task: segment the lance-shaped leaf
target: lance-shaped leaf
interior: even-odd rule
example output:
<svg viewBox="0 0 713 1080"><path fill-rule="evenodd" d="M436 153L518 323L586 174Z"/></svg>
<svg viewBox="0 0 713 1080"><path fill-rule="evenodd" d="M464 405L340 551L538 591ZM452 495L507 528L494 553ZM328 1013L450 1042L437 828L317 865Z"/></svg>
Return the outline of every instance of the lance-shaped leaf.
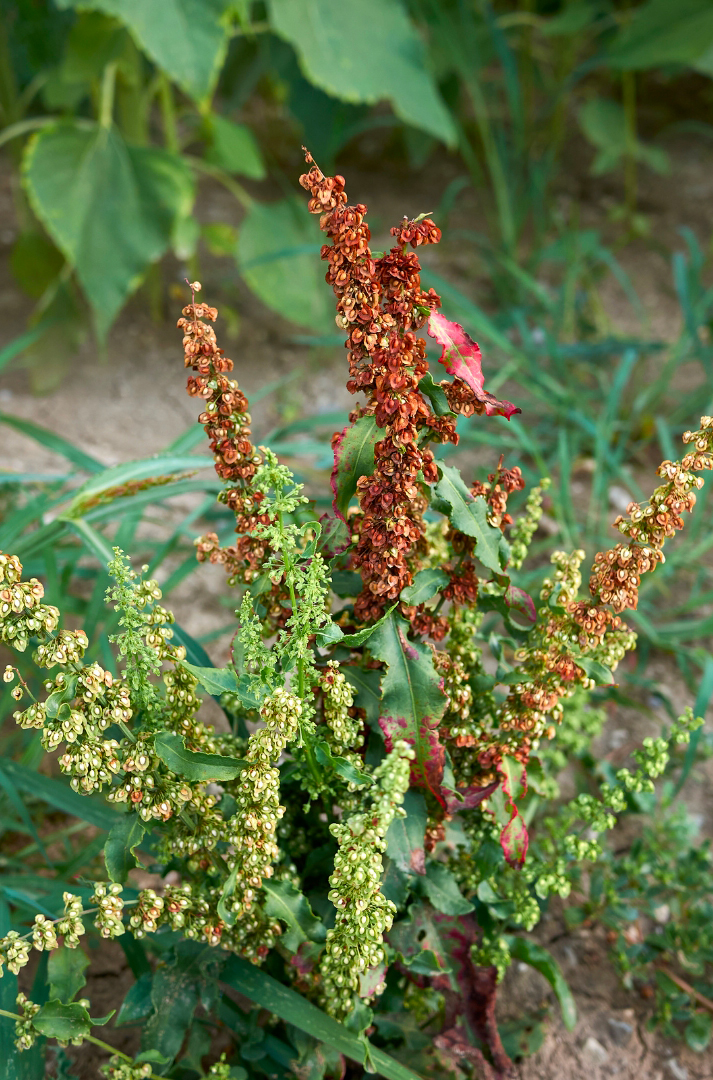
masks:
<svg viewBox="0 0 713 1080"><path fill-rule="evenodd" d="M497 767L502 779L501 783L502 791L508 801L511 815L509 822L502 828L500 840L506 860L511 866L518 867L523 865L526 857L529 841L527 829L516 805L516 801L523 798L527 790L527 781L525 765L505 755Z"/></svg>
<svg viewBox="0 0 713 1080"><path fill-rule="evenodd" d="M260 702L250 688L249 679L245 676L238 676L234 668L230 666L220 669L195 665L185 661L179 663L194 676L205 690L214 697L219 699L222 694L227 693L235 694L243 707L249 710L260 708Z"/></svg>
<svg viewBox="0 0 713 1080"><path fill-rule="evenodd" d="M539 971L551 985L560 1004L564 1024L569 1031L573 1031L577 1022L577 1009L572 993L559 965L552 955L545 948L526 938L518 936L512 936L507 939L513 957Z"/></svg>
<svg viewBox="0 0 713 1080"><path fill-rule="evenodd" d="M501 574L509 556L509 547L499 528L492 525L488 520L488 506L483 496L473 496L465 484L457 468L438 462L440 477L434 489L434 497L431 504L433 508L446 514L455 528L466 535L475 539L475 554L482 564L497 574Z"/></svg>
<svg viewBox="0 0 713 1080"><path fill-rule="evenodd" d="M476 787L472 786L452 789L444 787L443 792L448 813L453 815L462 810L474 808L495 792L499 785L497 780L484 787Z"/></svg>
<svg viewBox="0 0 713 1080"><path fill-rule="evenodd" d="M482 372L482 354L478 345L459 324L446 319L443 315L432 312L429 318L427 330L429 335L442 345L443 351L439 361L449 373L459 378L469 386L478 401L483 404L487 415L503 415L509 420L513 414L521 412L519 408L507 401L500 401L484 390L484 376Z"/></svg>
<svg viewBox="0 0 713 1080"><path fill-rule="evenodd" d="M413 643L407 637L408 623L392 613L388 619L380 624L370 639L369 650L373 657L385 663L387 668L381 679L382 700L379 721L388 751L401 738L414 748L416 757L411 763L411 781L413 785L430 790L441 804L445 805L440 790L445 761L445 751L439 740L438 726L445 710L446 700L443 690L443 681L435 669L431 650L425 645Z"/></svg>
<svg viewBox="0 0 713 1080"><path fill-rule="evenodd" d="M49 997L68 1004L72 999L86 984L85 970L89 965L89 959L81 948L75 948L71 949L64 945L50 953L48 965Z"/></svg>
<svg viewBox="0 0 713 1080"><path fill-rule="evenodd" d="M264 909L267 914L284 922L287 928L279 940L291 952L297 952L301 944L305 942L323 943L326 939L326 929L320 919L315 916L305 895L289 880L274 881L267 879L262 883L266 898Z"/></svg>
<svg viewBox="0 0 713 1080"><path fill-rule="evenodd" d="M331 621L315 635L315 639L317 647L326 647L333 644L337 644L352 648L358 647L366 642L376 630L380 626L386 621L394 610L396 605L393 605L377 622L351 634L345 635L339 626Z"/></svg>
<svg viewBox="0 0 713 1080"><path fill-rule="evenodd" d="M185 737L161 731L156 737L154 747L156 754L171 771L184 778L194 782L220 782L235 779L247 765L246 761L225 756L191 751L185 747Z"/></svg>
<svg viewBox="0 0 713 1080"><path fill-rule="evenodd" d="M316 743L314 747L315 758L320 765L331 769L347 782L363 786L374 784L373 778L367 772L359 770L345 758L333 755L330 746L325 740Z"/></svg>
<svg viewBox="0 0 713 1080"><path fill-rule="evenodd" d="M104 848L104 855L107 872L110 880L124 884L127 880L129 871L137 866L135 850L142 842L145 832L145 827L140 819L133 813L127 813L119 819L110 832Z"/></svg>
<svg viewBox="0 0 713 1080"><path fill-rule="evenodd" d="M334 464L330 480L333 493L333 506L335 514L346 522L346 511L356 491L358 479L362 476L372 474L375 466L374 457L374 447L382 433L373 416L368 415L361 417L352 425L345 428L337 437L334 443Z"/></svg>
<svg viewBox="0 0 713 1080"><path fill-rule="evenodd" d="M425 831L427 823L427 811L424 796L410 789L405 795L403 806L407 816L395 818L386 833L387 854L400 871L421 875L425 875Z"/></svg>

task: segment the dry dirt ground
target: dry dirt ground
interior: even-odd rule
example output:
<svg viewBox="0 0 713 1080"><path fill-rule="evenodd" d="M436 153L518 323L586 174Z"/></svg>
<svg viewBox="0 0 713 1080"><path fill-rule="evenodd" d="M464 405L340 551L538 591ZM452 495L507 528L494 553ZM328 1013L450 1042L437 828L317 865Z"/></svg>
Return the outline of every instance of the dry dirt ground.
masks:
<svg viewBox="0 0 713 1080"><path fill-rule="evenodd" d="M166 301L172 317L156 324L147 316L144 296L132 300L111 333L106 357L101 360L90 340L79 350L62 382L50 395L34 396L25 371L15 368L0 374L0 409L32 420L74 441L108 465L158 451L195 421L196 403L185 395L180 340L174 325L179 301ZM573 1034L563 1030L555 1007L541 1051L517 1067L518 1080L713 1080L713 1051L703 1056L645 1031L646 1003L621 990L607 959L607 945L596 930L565 934L562 919L554 912L538 928L538 938L558 956L576 997L581 1021ZM281 416L324 411L349 405L342 353L294 345L291 328L258 304L237 280L227 261L207 260L201 272L206 300L219 302L222 296L241 315L239 337L227 343L241 386L249 396L267 381L293 376L274 394L252 409L257 436ZM676 227L689 224L705 246L709 243L713 187L713 146L680 139L668 147L674 157L673 179L642 178L642 208L652 219L654 244L635 243L621 253L621 262L632 277L649 315L648 333L665 338L675 338L680 318L672 287L668 250L681 246ZM379 232L401 217L436 205L454 169L447 162L439 173L381 176L350 168L348 189L353 199L369 202ZM6 258L17 232L11 183L7 170L0 179L0 347L22 330L29 307L9 276ZM224 586L220 570L204 566L170 598L179 621L198 636L226 618L217 598ZM573 168L559 197L563 215L578 213L580 225L605 225L606 212L618 193L603 182L593 183L581 168ZM127 974L119 947L111 944L93 956L91 994L96 1011L109 1011L127 988ZM538 974L520 965L509 974L500 995L503 1017L537 1007L550 990ZM55 472L59 460L35 443L0 427L0 467ZM488 286L468 249L449 249L438 268L477 298ZM617 285L607 282L602 291L607 313L622 332L641 332L641 327ZM204 220L239 221L235 205L221 190L203 189L198 209ZM617 715L604 733L604 750L617 742L612 733L623 730L627 739L656 731L634 715ZM457 210L462 227L477 227L480 219L475 198L465 197ZM674 700L688 700L666 660L658 662L661 683L673 691ZM166 287L180 283L184 269L173 263L163 269ZM108 1040L125 1047L127 1032L108 1032ZM216 663L225 660L223 643L211 647ZM696 808L705 813L704 789L695 793ZM84 1076L95 1075L86 1047Z"/></svg>

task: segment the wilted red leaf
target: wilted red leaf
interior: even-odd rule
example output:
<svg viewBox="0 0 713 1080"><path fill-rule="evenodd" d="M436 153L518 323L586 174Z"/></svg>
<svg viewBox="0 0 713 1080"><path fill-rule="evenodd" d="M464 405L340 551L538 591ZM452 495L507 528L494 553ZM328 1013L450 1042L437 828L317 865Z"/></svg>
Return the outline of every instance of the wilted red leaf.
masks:
<svg viewBox="0 0 713 1080"><path fill-rule="evenodd" d="M482 357L480 348L460 325L447 319L443 315L432 312L429 318L427 329L430 336L443 346L443 352L438 361L444 365L448 373L458 377L469 386L478 401L483 404L487 415L499 414L509 419L514 413L520 413L521 409L507 401L500 401L484 390L484 378L481 365Z"/></svg>

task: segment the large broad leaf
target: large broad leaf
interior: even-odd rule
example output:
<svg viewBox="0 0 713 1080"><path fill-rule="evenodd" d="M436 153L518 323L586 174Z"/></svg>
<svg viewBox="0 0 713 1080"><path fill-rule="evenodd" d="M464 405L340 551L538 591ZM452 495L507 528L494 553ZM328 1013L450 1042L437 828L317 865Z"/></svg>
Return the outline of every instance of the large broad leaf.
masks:
<svg viewBox="0 0 713 1080"><path fill-rule="evenodd" d="M497 574L501 573L509 556L509 548L500 530L488 522L488 506L483 496L474 497L466 486L457 468L437 462L441 478L435 486L432 507L447 515L455 529L475 539L475 554L482 564Z"/></svg>
<svg viewBox="0 0 713 1080"><path fill-rule="evenodd" d="M321 921L314 914L305 895L290 880L274 881L266 879L262 885L266 898L264 909L267 914L284 922L287 928L279 940L291 952L297 952L301 944L307 941L322 943L326 940L326 929Z"/></svg>
<svg viewBox="0 0 713 1080"><path fill-rule="evenodd" d="M409 967L425 951L431 954L440 972L445 973L451 971L451 955L452 945L448 938L449 922L443 919L430 904L424 901L419 901L411 906L407 917L397 921L386 936L388 941L402 956Z"/></svg>
<svg viewBox="0 0 713 1080"><path fill-rule="evenodd" d="M612 43L606 55L606 63L611 67L626 70L645 69L673 63L691 64L700 58L713 43L713 6L709 0L677 0L676 4L668 0L651 0L632 11L630 18Z"/></svg>
<svg viewBox="0 0 713 1080"><path fill-rule="evenodd" d="M434 80L428 71L423 45L400 0L352 0L347 11L328 0L269 0L270 21L273 29L295 47L304 73L311 82L332 96L354 103L374 103L386 99L390 102L397 116L408 124L426 131L449 145L455 145L457 138L453 122L437 91Z"/></svg>
<svg viewBox="0 0 713 1080"><path fill-rule="evenodd" d="M556 995L562 1011L563 1022L569 1031L574 1030L577 1022L577 1014L576 1005L570 988L556 960L546 949L532 941L523 937L515 936L508 939L511 954L515 958L540 972L551 985Z"/></svg>
<svg viewBox="0 0 713 1080"><path fill-rule="evenodd" d="M243 958L233 955L228 960L222 972L221 979L257 1005L362 1065L367 1052L376 1073L388 1080L421 1080L416 1074L362 1037L356 1034L298 994Z"/></svg>
<svg viewBox="0 0 713 1080"><path fill-rule="evenodd" d="M117 18L128 28L140 48L195 100L204 100L213 89L225 56L228 40L228 29L224 16L227 6L224 0L121 0L70 0L56 0L57 6L63 9L89 7Z"/></svg>
<svg viewBox="0 0 713 1080"><path fill-rule="evenodd" d="M243 760L214 754L190 751L185 746L185 737L165 732L160 732L156 737L154 745L156 754L172 772L193 782L220 782L235 779L248 764Z"/></svg>
<svg viewBox="0 0 713 1080"><path fill-rule="evenodd" d="M67 123L48 126L29 141L23 163L25 186L34 210L78 276L95 313L98 330L104 335L130 293L136 288L149 265L167 251L176 219L189 214L195 192L192 174L180 157L160 149L127 146L116 130Z"/></svg>
<svg viewBox="0 0 713 1080"><path fill-rule="evenodd" d="M333 508L338 517L346 522L346 512L357 488L357 482L361 476L373 474L375 464L374 445L383 434L372 415L361 416L353 425L345 428L337 438L334 448L334 464L331 475L331 485L333 493Z"/></svg>
<svg viewBox="0 0 713 1080"><path fill-rule="evenodd" d="M483 404L487 415L503 415L509 420L513 414L521 412L519 408L507 401L500 401L484 390L484 376L482 372L482 354L479 346L467 333L460 324L450 321L440 314L432 312L429 318L427 329L429 335L442 345L443 349L439 362L444 365L448 373L458 377L469 386L478 401Z"/></svg>
<svg viewBox="0 0 713 1080"><path fill-rule="evenodd" d="M379 721L388 750L398 739L403 739L414 748L416 756L411 765L411 780L414 785L428 789L445 806L440 790L445 760L445 751L439 740L438 725L445 709L446 699L442 689L442 679L435 669L431 650L426 645L413 643L407 637L408 625L403 619L393 614L379 626L370 639L369 650L373 657L384 662L388 666L381 680L382 700Z"/></svg>
<svg viewBox="0 0 713 1080"><path fill-rule="evenodd" d="M324 332L333 327L333 306L324 283L324 276L319 257L320 247L315 234L315 225L304 205L295 198L267 204L254 202L242 224L238 239L237 260L240 271L249 287L268 308L286 318L315 332Z"/></svg>
<svg viewBox="0 0 713 1080"><path fill-rule="evenodd" d="M378 723L381 707L380 673L374 670L343 664L339 668L355 692L354 703L356 707L364 710L367 722L376 731L380 730Z"/></svg>

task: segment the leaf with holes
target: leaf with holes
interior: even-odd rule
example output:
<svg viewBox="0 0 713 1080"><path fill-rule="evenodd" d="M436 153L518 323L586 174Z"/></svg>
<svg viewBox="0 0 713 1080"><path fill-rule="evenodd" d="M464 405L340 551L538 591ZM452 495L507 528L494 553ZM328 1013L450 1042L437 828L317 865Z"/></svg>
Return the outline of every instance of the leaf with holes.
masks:
<svg viewBox="0 0 713 1080"><path fill-rule="evenodd" d="M446 369L448 373L460 379L468 385L473 392L477 401L483 405L487 415L502 415L509 420L513 414L520 413L521 409L507 401L500 401L484 390L484 376L482 370L482 354L478 345L459 324L446 319L443 315L432 312L429 318L427 332L444 348L439 361Z"/></svg>
<svg viewBox="0 0 713 1080"><path fill-rule="evenodd" d="M413 747L416 755L411 764L411 781L413 785L427 789L444 805L444 800L440 790L445 761L445 751L439 740L438 727L446 706L442 677L435 670L432 651L427 646L409 641L407 636L408 624L401 618L393 614L376 629L370 640L369 651L373 657L385 663L387 668L381 679L382 700L379 721L388 751L397 740L403 739Z"/></svg>

